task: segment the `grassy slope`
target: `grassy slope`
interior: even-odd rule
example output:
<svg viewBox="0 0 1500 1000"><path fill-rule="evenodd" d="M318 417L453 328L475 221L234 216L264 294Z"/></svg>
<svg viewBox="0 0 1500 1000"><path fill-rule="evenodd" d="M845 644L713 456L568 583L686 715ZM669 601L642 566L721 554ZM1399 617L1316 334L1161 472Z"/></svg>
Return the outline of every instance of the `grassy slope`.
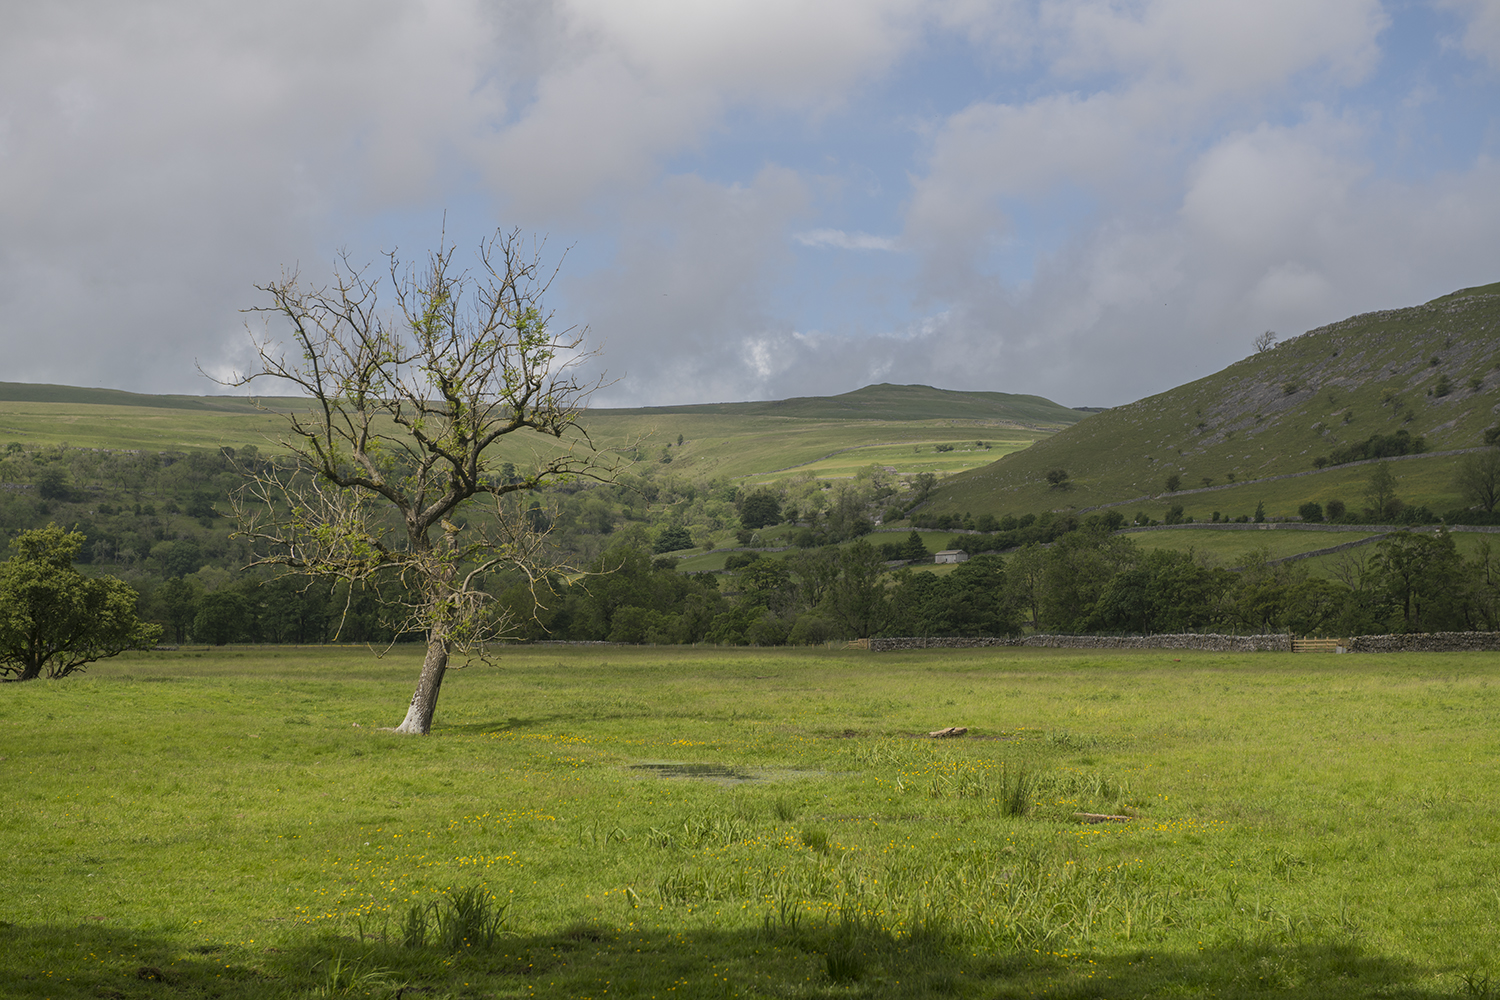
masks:
<svg viewBox="0 0 1500 1000"><path fill-rule="evenodd" d="M1233 472L1240 481L1312 469L1312 459L1337 447L1402 428L1426 437L1430 451L1468 447L1482 443L1482 432L1495 424L1500 391L1500 283L1461 291L1414 308L1364 314L1302 335L1185 386L1098 414L1026 451L1005 457L991 466L953 478L928 505L933 513L1002 513L1089 506L1163 492L1167 475L1179 473L1185 487L1197 486L1205 475L1222 485ZM1234 491L1242 500L1211 494L1173 501L1236 512L1262 498L1282 506L1271 514L1292 514L1300 501L1336 495L1355 503L1347 479L1368 476L1367 470L1348 470ZM1451 459L1430 459L1428 466L1401 463L1394 471L1410 478L1400 493L1410 502L1452 506ZM1044 473L1059 466L1070 471L1076 487L1065 494L1048 489ZM1442 398L1427 393L1446 375L1454 390Z"/></svg>
<svg viewBox="0 0 1500 1000"><path fill-rule="evenodd" d="M1492 870L1500 817L1481 764L1499 754L1500 678L1494 656L1446 654L1312 656L1016 651L842 652L537 647L505 652L501 666L451 675L433 738L395 738L373 728L397 717L420 661L405 648L380 661L361 650L236 650L128 655L72 682L0 686L0 829L9 848L0 875L0 981L14 998L302 997L325 985L335 956L368 976L351 994L389 998L404 984L441 996L1018 996L1454 996L1499 971ZM477 883L509 902L509 931L491 952L450 957L382 944L410 905ZM656 760L751 768L766 777L737 787L649 777L629 765ZM1041 777L1030 816L1005 815L996 788L1020 768ZM858 982L828 981L839 914L848 917ZM921 741L906 734L963 723L980 739ZM1080 826L1077 810L1138 814L1131 823Z"/></svg>
<svg viewBox="0 0 1500 1000"><path fill-rule="evenodd" d="M1005 450L1024 447L1084 415L1042 400L996 393L963 393L912 386L876 386L837 397L770 403L730 404L637 410L591 409L583 420L596 444L610 449L639 445L651 461L668 444L674 451L673 471L694 476L775 478L779 469L788 475L827 458L811 472L821 477L850 476L857 467L877 463L894 466L903 472L954 472L983 465ZM261 401L277 412L259 412L248 400L229 397L156 397L107 390L0 383L0 441L143 450L215 449L223 445L274 448L284 426L279 412L294 408L298 401L281 398ZM519 465L556 450L558 442L540 435L520 434L505 442L500 454ZM935 453L933 444L953 443L954 452ZM992 445L988 452L972 447L977 439Z"/></svg>
<svg viewBox="0 0 1500 1000"><path fill-rule="evenodd" d="M1070 425L1082 419L1084 414L1038 396L990 392L966 392L939 389L922 385L898 385L882 383L832 397L798 397L785 400L683 405L612 411L621 414L663 415L705 413L744 416L775 416L819 419L898 420L927 420L936 418L981 421L1027 422L1044 425Z"/></svg>

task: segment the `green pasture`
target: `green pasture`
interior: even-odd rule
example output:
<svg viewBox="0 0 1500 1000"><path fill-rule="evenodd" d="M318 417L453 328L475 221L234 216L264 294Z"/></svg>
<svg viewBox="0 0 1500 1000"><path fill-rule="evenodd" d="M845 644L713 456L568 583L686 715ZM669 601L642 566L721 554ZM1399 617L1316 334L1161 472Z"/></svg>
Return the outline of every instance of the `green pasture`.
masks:
<svg viewBox="0 0 1500 1000"><path fill-rule="evenodd" d="M1279 559L1370 538L1383 533L1372 531L1326 531L1282 528L1268 523L1263 530L1218 529L1188 526L1147 531L1131 531L1123 533L1143 550L1165 549L1194 552L1224 566L1241 566L1248 555L1263 549L1271 559ZM1451 531L1460 556L1471 559L1478 555L1481 546L1488 544L1494 552L1500 553L1500 535L1457 527ZM1300 563L1316 575L1331 576L1334 569L1350 557L1365 559L1375 552L1373 543L1340 553L1311 557Z"/></svg>
<svg viewBox="0 0 1500 1000"><path fill-rule="evenodd" d="M811 462L753 478L755 482L770 482L808 472L819 479L851 478L860 470L873 464L895 469L901 475L931 472L944 476L987 465L1002 455L1028 447L1044 434L1007 429L1005 438L972 437L955 440L951 429L927 440L914 439L909 443L854 446ZM952 444L953 450L941 453L934 445ZM960 428L972 435L976 428ZM982 439L987 447L981 448L976 444Z"/></svg>
<svg viewBox="0 0 1500 1000"><path fill-rule="evenodd" d="M741 549L727 549L683 555L677 567L679 572L692 572L715 571L723 569L727 557ZM917 529L917 533L930 554L945 550L955 535L952 531ZM874 546L895 542L900 543L906 541L912 529L902 528L898 530L878 530L861 537L866 542ZM781 546L789 544L788 539L794 531L785 526L772 529L764 529L760 532L762 544L769 546ZM798 549L787 549L779 552L761 552L761 558L784 558ZM858 539L840 543L835 547L844 548L856 543Z"/></svg>
<svg viewBox="0 0 1500 1000"><path fill-rule="evenodd" d="M1166 549L1193 552L1223 566L1240 566L1251 553L1264 550L1270 559L1279 559L1367 538L1372 533L1295 530L1283 530L1267 524L1271 530L1224 530L1189 527L1124 533L1143 551Z"/></svg>
<svg viewBox="0 0 1500 1000"><path fill-rule="evenodd" d="M1184 515L1199 521L1210 520L1214 510L1229 518L1254 514L1257 504L1263 503L1268 517L1294 517L1303 503L1342 500L1352 512L1365 506L1364 494L1373 465L1336 466L1287 479L1263 480L1247 479L1230 485L1222 476L1214 479L1213 489L1198 490L1202 481L1183 474L1182 489L1194 491L1163 496L1165 475L1160 480L1140 479L1125 486L1081 480L1068 490L1049 489L1045 482L1003 491L989 487L988 480L962 476L922 508L933 513L1021 513L1048 510L1084 510L1105 502L1132 517L1141 512L1161 521L1172 506L1182 505ZM1461 456L1425 456L1390 461L1389 467L1397 482L1397 496L1410 505L1424 505L1439 513L1465 505L1454 481ZM1142 499L1124 503L1114 502L1137 491Z"/></svg>
<svg viewBox="0 0 1500 1000"><path fill-rule="evenodd" d="M0 442L16 441L28 444L148 451L216 450L225 445L238 448L250 444L261 450L275 450L286 421L280 414L238 410L220 411L157 407L17 401L0 401Z"/></svg>
<svg viewBox="0 0 1500 1000"><path fill-rule="evenodd" d="M431 738L395 737L379 728L399 721L419 664L419 650L230 648L126 655L72 681L0 685L0 844L0 993L9 998L571 997L1486 996L1500 977L1495 762L1500 750L1500 665L1492 654L1242 655L1006 650L909 652L541 646L514 648L448 678ZM970 727L961 740L923 738L946 725ZM1091 824L1080 813L1127 817Z"/></svg>
<svg viewBox="0 0 1500 1000"><path fill-rule="evenodd" d="M805 472L821 478L847 478L870 463L891 466L904 476L926 471L948 474L984 465L1053 432L994 422L940 419L902 421L769 416L705 413L590 410L579 420L594 446L610 455L623 453L645 463L660 463L665 455L672 459L665 470L693 477L774 480ZM161 397L173 406L144 405L157 398L115 393L138 401L130 405L93 402L0 399L0 443L15 441L27 444L149 451L216 450L225 445L276 451L286 431L284 412L297 401L278 399L264 401L275 409L260 412L246 400ZM500 441L495 456L522 467L557 454L562 448L582 448L582 441L522 432ZM952 444L953 452L937 453L936 444ZM992 446L988 451L975 446L981 440Z"/></svg>

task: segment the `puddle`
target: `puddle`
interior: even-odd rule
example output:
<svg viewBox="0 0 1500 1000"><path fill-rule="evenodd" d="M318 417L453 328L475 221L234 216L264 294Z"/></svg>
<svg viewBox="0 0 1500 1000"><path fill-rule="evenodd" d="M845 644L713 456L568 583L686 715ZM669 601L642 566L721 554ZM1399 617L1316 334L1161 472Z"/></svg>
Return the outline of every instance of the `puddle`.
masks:
<svg viewBox="0 0 1500 1000"><path fill-rule="evenodd" d="M756 781L815 777L824 773L819 771L779 769L753 769L732 765L708 763L648 762L628 766L629 770L650 773L662 778L688 778L709 781L725 785L734 785Z"/></svg>

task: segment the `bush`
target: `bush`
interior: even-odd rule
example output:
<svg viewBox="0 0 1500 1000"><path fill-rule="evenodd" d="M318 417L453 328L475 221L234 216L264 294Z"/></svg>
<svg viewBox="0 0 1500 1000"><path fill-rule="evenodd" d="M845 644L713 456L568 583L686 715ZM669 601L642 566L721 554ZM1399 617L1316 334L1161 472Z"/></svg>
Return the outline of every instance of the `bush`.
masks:
<svg viewBox="0 0 1500 1000"><path fill-rule="evenodd" d="M1343 464L1356 461L1400 456L1410 454L1418 454L1425 451L1425 438L1412 436L1405 429L1400 429L1389 435L1374 434L1364 441L1354 443L1346 447L1334 450L1329 460L1331 464Z"/></svg>
<svg viewBox="0 0 1500 1000"><path fill-rule="evenodd" d="M659 533L654 546L654 552L660 554L694 547L690 531L684 526L678 525L664 528Z"/></svg>
<svg viewBox="0 0 1500 1000"><path fill-rule="evenodd" d="M1311 523L1320 523L1324 521L1324 511L1322 505L1314 501L1310 501L1299 506L1299 514L1304 522Z"/></svg>
<svg viewBox="0 0 1500 1000"><path fill-rule="evenodd" d="M812 613L806 613L798 617L787 637L787 643L795 645L820 645L838 637L837 629L832 623Z"/></svg>

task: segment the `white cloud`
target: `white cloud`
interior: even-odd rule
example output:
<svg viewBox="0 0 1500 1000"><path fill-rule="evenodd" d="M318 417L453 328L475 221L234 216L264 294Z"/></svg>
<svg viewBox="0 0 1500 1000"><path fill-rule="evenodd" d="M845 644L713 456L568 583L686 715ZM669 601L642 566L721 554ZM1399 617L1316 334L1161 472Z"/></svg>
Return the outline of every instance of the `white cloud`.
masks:
<svg viewBox="0 0 1500 1000"><path fill-rule="evenodd" d="M1102 72L1118 72L1131 79L1166 80L1193 91L1201 101L1228 94L1248 95L1285 86L1295 75L1310 69L1323 69L1342 85L1360 81L1372 70L1378 59L1377 35L1389 22L1378 0L1223 0L1206 4L1203 0L1145 0L1123 3L1112 0L1061 0L1043 4L1043 21L1060 35L1053 71L1065 76L1090 77Z"/></svg>
<svg viewBox="0 0 1500 1000"><path fill-rule="evenodd" d="M1455 11L1467 21L1460 44L1465 52L1477 58L1485 59L1493 69L1500 69L1500 5L1491 0L1437 0L1438 7Z"/></svg>
<svg viewBox="0 0 1500 1000"><path fill-rule="evenodd" d="M799 244L810 247L829 247L839 249L893 251L899 247L895 238L876 236L860 232L850 233L835 229L816 229L794 234L793 239Z"/></svg>
<svg viewBox="0 0 1500 1000"><path fill-rule="evenodd" d="M554 9L559 39L535 82L535 99L521 111L518 120L499 131L489 158L488 177L521 213L558 214L587 204L596 196L646 186L667 157L696 146L732 106L823 115L842 105L850 89L887 70L917 36L921 4L912 0L840 0L812 5L794 0L649 0L629 4L613 0L568 0Z"/></svg>

